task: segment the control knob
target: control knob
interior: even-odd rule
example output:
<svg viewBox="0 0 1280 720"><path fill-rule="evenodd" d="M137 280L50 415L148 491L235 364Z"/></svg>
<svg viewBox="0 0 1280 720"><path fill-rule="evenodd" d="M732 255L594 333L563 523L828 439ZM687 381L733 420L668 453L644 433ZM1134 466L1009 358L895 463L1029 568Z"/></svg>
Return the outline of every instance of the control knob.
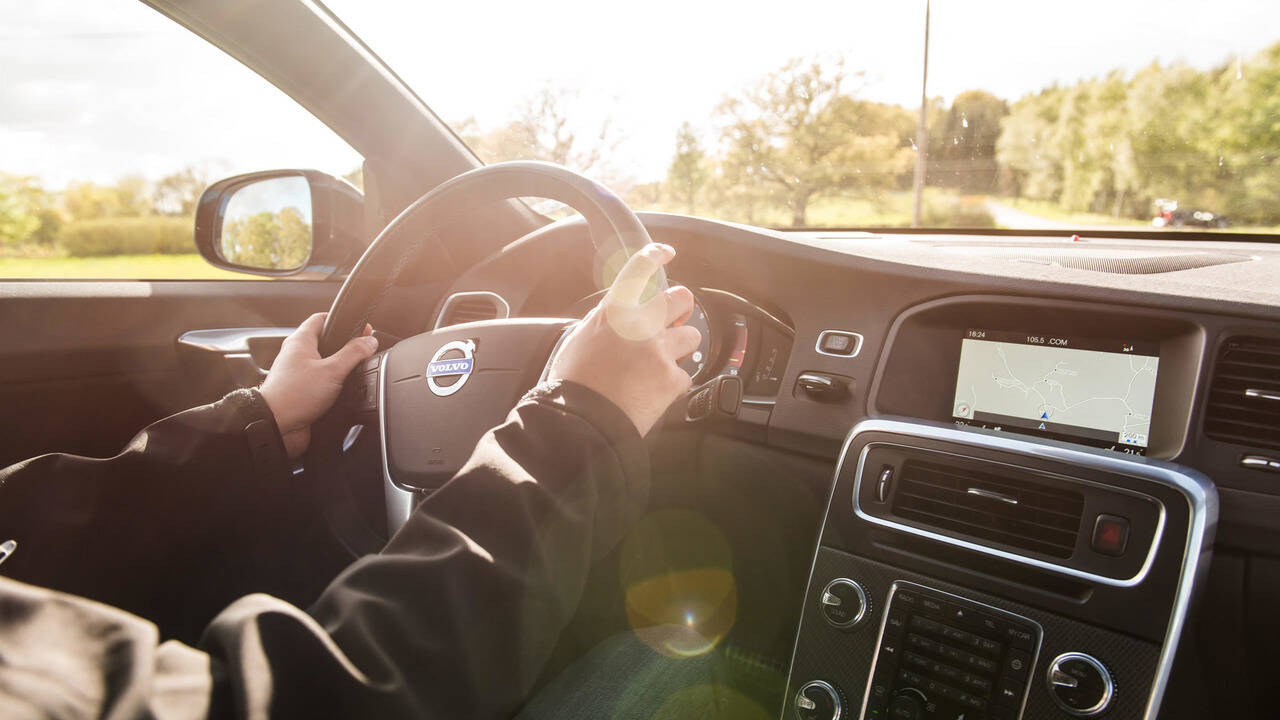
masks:
<svg viewBox="0 0 1280 720"><path fill-rule="evenodd" d="M926 700L922 692L914 688L910 688L894 696L889 707L889 717L894 719L909 720L918 720L923 716Z"/></svg>
<svg viewBox="0 0 1280 720"><path fill-rule="evenodd" d="M800 688L795 697L795 707L796 715L799 720L839 720L842 716L844 705L842 693L830 683L818 679L807 683Z"/></svg>
<svg viewBox="0 0 1280 720"><path fill-rule="evenodd" d="M831 625L842 630L848 630L857 626L870 616L872 609L868 594L861 584L846 578L837 578L826 585L820 599L824 616Z"/></svg>
<svg viewBox="0 0 1280 720"><path fill-rule="evenodd" d="M1093 717L1107 710L1115 691L1115 685L1109 672L1099 660L1085 653L1071 652L1057 656L1049 665L1046 678L1050 695L1059 706L1069 714L1079 717Z"/></svg>

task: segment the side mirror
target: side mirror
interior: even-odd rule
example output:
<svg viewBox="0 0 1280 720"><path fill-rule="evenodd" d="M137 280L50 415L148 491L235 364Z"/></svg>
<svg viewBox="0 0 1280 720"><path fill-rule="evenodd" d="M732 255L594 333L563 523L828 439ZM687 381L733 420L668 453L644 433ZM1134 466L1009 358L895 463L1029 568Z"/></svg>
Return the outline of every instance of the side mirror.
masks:
<svg viewBox="0 0 1280 720"><path fill-rule="evenodd" d="M234 176L215 183L205 190L197 206L195 221L195 243L201 255L213 265L235 271L268 276L294 276L304 279L320 279L329 277L363 249L363 194L346 181L315 170L274 170Z"/></svg>

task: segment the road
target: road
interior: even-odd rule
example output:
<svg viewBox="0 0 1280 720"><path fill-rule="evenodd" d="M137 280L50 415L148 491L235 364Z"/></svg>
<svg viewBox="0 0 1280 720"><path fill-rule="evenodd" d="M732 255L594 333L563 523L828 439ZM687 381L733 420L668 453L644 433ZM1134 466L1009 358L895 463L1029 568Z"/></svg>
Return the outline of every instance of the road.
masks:
<svg viewBox="0 0 1280 720"><path fill-rule="evenodd" d="M985 207L992 216L997 226L1006 228L1043 230L1100 230L1133 229L1136 225L1131 221L1120 221L1113 225L1081 224L1047 218L1031 214L1002 203L989 199L985 203Z"/></svg>

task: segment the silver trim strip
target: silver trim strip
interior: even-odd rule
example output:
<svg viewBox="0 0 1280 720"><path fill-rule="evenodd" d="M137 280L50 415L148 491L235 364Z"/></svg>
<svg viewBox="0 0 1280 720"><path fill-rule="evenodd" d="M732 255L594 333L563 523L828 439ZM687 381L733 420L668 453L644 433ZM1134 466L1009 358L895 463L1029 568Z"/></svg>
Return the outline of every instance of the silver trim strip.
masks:
<svg viewBox="0 0 1280 720"><path fill-rule="evenodd" d="M1280 392L1249 388L1244 391L1245 397L1275 401L1280 401Z"/></svg>
<svg viewBox="0 0 1280 720"><path fill-rule="evenodd" d="M743 397L740 402L743 404L748 405L764 407L772 407L776 405L777 400L769 400L753 398Z"/></svg>
<svg viewBox="0 0 1280 720"><path fill-rule="evenodd" d="M1137 457L1113 457L1106 451L1085 451L1051 444L985 434L975 430L965 430L934 424L874 417L860 422L848 434L837 463L827 510L829 516L835 488L850 446L855 437L861 433L877 431L919 436L971 444L1066 462L1084 462L1104 470L1142 475L1151 480L1163 483L1181 492L1188 502L1190 516L1180 577L1155 676L1143 716L1144 720L1155 720L1167 687L1181 633L1185 624L1206 538L1211 538L1217 522L1218 500L1216 489L1210 481L1198 472L1153 459ZM815 543L815 551L810 571L810 584L816 562L820 543ZM799 632L793 649L792 666L799 641Z"/></svg>
<svg viewBox="0 0 1280 720"><path fill-rule="evenodd" d="M732 302L740 303L764 319L775 325L775 329L783 330L794 338L795 332L794 327L758 305L737 294L720 289L705 287L698 287L695 294L718 295L728 299Z"/></svg>
<svg viewBox="0 0 1280 720"><path fill-rule="evenodd" d="M900 586L908 586L915 589L939 594L987 609L1001 615L1018 619L1035 626L1038 630L1035 649L1031 655L1031 663L1028 679L1024 686L1022 700L1016 717L1021 718L1025 710L1036 665L1043 642L1044 630L1042 625L1033 619L969 598L910 581L898 580L892 584L886 598L885 604L869 671L859 717L865 716L876 668L878 662L885 629L893 598Z"/></svg>
<svg viewBox="0 0 1280 720"><path fill-rule="evenodd" d="M490 291L468 291L464 292L456 292L448 296L443 302L432 330L438 330L445 326L441 324L453 305L462 298L480 296L489 297L497 300L495 307L498 311L498 315L493 319L505 319L510 317L511 313L510 305L502 296Z"/></svg>
<svg viewBox="0 0 1280 720"><path fill-rule="evenodd" d="M967 494L973 495L984 498L994 500L1013 505L1018 505L1019 501L1016 498L999 493L978 488L971 487L966 490Z"/></svg>
<svg viewBox="0 0 1280 720"><path fill-rule="evenodd" d="M409 519L414 505L415 493L401 488L391 478L389 471L386 432L386 370L389 360L390 350L383 357L379 365L378 399L379 436L384 489L384 500L386 508L388 535L393 536Z"/></svg>
<svg viewBox="0 0 1280 720"><path fill-rule="evenodd" d="M1079 717L1092 717L1100 714L1107 709L1114 694L1114 681L1108 669L1097 659L1085 653L1071 652L1061 654L1052 660L1048 666L1045 677L1051 699L1064 711L1071 715ZM1070 687L1076 687L1078 682L1075 678L1059 670L1060 665L1065 661L1074 659L1082 661L1094 667L1104 679L1104 692L1098 703L1092 707L1084 709L1077 709L1069 707L1061 702L1053 691L1053 686L1061 684ZM1072 682L1060 682L1055 675L1063 675Z"/></svg>
<svg viewBox="0 0 1280 720"><path fill-rule="evenodd" d="M244 328L230 328L195 330L184 332L177 340L178 344L202 351L226 354L250 352L249 340L254 339L285 339L297 329L290 327L246 327Z"/></svg>
<svg viewBox="0 0 1280 720"><path fill-rule="evenodd" d="M552 348L545 365L539 377L537 384L541 384L548 379L552 364L561 347L571 333L575 329L581 324L581 320L575 320L566 326Z"/></svg>
<svg viewBox="0 0 1280 720"><path fill-rule="evenodd" d="M853 358L858 356L863 346L864 339L862 334L850 331L834 329L821 330L815 343L815 349L819 354L839 358ZM852 353L844 354L827 352L821 349L823 338L830 334L835 334L848 335L854 337L856 342Z"/></svg>
<svg viewBox="0 0 1280 720"><path fill-rule="evenodd" d="M1119 579L1093 573L1052 562L923 529L885 518L874 516L863 510L859 501L864 465L871 448L877 446L907 447L911 446L887 442L876 442L866 445L859 457L853 492L853 510L858 517L874 524L1011 561L1051 571L1081 580L1116 587L1131 587L1140 584L1150 571L1162 539L1166 521L1166 509L1160 501L1147 495L1078 478L1057 475L1064 480L1094 487L1104 487L1108 490L1147 499L1155 503L1159 509L1156 526L1146 558L1136 574L1126 579ZM1016 447L974 442L963 432L960 437L919 433L916 436L980 445L993 449L1040 455L1044 447L1037 445L1030 451ZM1088 466L1098 467L1092 462L1097 457L1083 452L1085 458L1059 459ZM944 451L930 450L930 452L957 457L970 457ZM976 438L990 440L990 436L974 434ZM1125 468L1122 472L1133 474L1133 468ZM1017 467L1010 464L994 462L1007 467ZM1115 472L1120 471L1114 468L1100 468Z"/></svg>

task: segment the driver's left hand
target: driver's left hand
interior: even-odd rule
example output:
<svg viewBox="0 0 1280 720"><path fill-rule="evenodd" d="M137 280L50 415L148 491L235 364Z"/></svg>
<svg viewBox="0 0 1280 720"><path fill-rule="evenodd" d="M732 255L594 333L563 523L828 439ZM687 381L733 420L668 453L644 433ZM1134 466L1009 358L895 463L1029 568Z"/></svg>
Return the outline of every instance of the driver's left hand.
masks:
<svg viewBox="0 0 1280 720"><path fill-rule="evenodd" d="M351 339L331 357L321 358L317 347L327 313L315 313L303 322L284 342L260 390L274 416L289 457L296 458L302 455L309 445L311 427L336 401L347 377L357 364L370 357L377 350L378 342L372 335L372 327L367 324L362 335Z"/></svg>

